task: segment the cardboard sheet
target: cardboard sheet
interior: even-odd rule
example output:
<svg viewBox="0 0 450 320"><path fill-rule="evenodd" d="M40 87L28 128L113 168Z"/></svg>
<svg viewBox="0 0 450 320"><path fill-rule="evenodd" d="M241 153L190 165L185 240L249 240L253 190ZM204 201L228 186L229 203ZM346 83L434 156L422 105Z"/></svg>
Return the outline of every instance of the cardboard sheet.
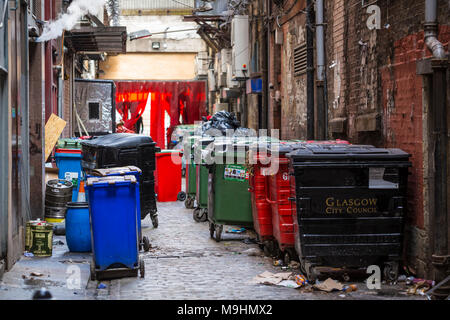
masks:
<svg viewBox="0 0 450 320"><path fill-rule="evenodd" d="M67 123L66 121L60 118L54 114L52 114L47 122L45 126L45 160L46 162L51 153L59 138Z"/></svg>

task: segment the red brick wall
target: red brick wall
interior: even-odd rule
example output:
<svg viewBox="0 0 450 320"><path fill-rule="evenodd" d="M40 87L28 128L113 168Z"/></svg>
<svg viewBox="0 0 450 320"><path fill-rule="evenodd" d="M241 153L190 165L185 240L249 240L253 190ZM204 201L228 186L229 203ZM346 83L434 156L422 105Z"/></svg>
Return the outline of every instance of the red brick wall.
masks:
<svg viewBox="0 0 450 320"><path fill-rule="evenodd" d="M432 56L430 51L424 47L423 32L419 32L405 37L395 42L393 63L380 69L382 80L382 100L384 113L385 143L386 147L396 147L412 154L411 160L413 164L411 171L409 187L409 211L410 223L420 228L424 228L423 201L423 180L424 176L423 153L424 148L423 125L422 80L423 76L416 74L416 66L417 60ZM450 27L442 26L439 33L440 40L448 46L450 38Z"/></svg>

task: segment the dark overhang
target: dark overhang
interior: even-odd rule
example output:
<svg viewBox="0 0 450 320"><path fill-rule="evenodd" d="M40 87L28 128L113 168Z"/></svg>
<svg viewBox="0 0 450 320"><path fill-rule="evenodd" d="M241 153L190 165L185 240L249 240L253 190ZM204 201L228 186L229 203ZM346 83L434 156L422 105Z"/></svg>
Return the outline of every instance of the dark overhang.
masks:
<svg viewBox="0 0 450 320"><path fill-rule="evenodd" d="M101 26L95 27L89 26L91 27L83 27L69 31L66 31L64 38L69 48L76 52L104 52L112 54L126 53L126 48L127 34L126 27L122 26Z"/></svg>

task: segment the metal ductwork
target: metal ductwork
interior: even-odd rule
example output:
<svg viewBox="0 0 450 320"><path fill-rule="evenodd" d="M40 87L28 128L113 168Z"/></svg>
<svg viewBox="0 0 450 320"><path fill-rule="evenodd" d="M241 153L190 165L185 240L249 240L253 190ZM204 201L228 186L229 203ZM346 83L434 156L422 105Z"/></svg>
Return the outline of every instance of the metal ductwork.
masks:
<svg viewBox="0 0 450 320"><path fill-rule="evenodd" d="M425 22L424 27L425 43L432 52L434 58L441 59L446 59L446 56L443 44L437 40L437 36L438 32L437 13L437 0L425 0Z"/></svg>
<svg viewBox="0 0 450 320"><path fill-rule="evenodd" d="M111 23L109 24L112 26L119 26L119 17L120 13L119 2L118 0L107 0L106 5L107 7L107 11L110 18Z"/></svg>

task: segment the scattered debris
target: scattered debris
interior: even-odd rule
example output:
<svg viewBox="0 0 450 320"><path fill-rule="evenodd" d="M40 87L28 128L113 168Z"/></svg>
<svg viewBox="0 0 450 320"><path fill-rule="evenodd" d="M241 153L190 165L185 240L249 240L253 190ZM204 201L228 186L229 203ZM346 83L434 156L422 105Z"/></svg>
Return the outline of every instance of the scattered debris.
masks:
<svg viewBox="0 0 450 320"><path fill-rule="evenodd" d="M97 288L100 289L105 289L107 286L105 284L101 283L100 283Z"/></svg>
<svg viewBox="0 0 450 320"><path fill-rule="evenodd" d="M298 284L294 281L292 280L284 280L280 282L276 285L287 287L296 289L302 286Z"/></svg>
<svg viewBox="0 0 450 320"><path fill-rule="evenodd" d="M59 260L59 262L64 264L68 263L73 264L71 263L78 264L89 264L89 261L85 260L75 260L70 259L66 260Z"/></svg>
<svg viewBox="0 0 450 320"><path fill-rule="evenodd" d="M251 284L261 284L274 285L278 285L281 281L286 280L290 280L291 274L290 272L282 273L276 273L276 274L266 271L252 279Z"/></svg>
<svg viewBox="0 0 450 320"><path fill-rule="evenodd" d="M320 290L320 291L331 292L335 290L341 291L344 289L344 285L341 283L337 281L330 278L329 278L325 280L325 281L317 283L313 285L314 288Z"/></svg>
<svg viewBox="0 0 450 320"><path fill-rule="evenodd" d="M399 282L406 282L407 276L405 275L400 275L397 280Z"/></svg>
<svg viewBox="0 0 450 320"><path fill-rule="evenodd" d="M276 266L283 266L284 262L283 264L283 260L277 260L273 262L273 265Z"/></svg>
<svg viewBox="0 0 450 320"><path fill-rule="evenodd" d="M246 231L246 229L244 228L240 228L242 229L230 229L226 230L226 233L242 233Z"/></svg>
<svg viewBox="0 0 450 320"><path fill-rule="evenodd" d="M307 279L302 275L296 275L295 278L296 283L300 286L302 286L309 283Z"/></svg>
<svg viewBox="0 0 450 320"><path fill-rule="evenodd" d="M251 248L249 249L248 249L242 252L243 253L248 255L249 256L257 256L261 255L261 253L259 249L255 248Z"/></svg>
<svg viewBox="0 0 450 320"><path fill-rule="evenodd" d="M37 272L31 272L30 275L33 276L40 277L44 275L44 274Z"/></svg>
<svg viewBox="0 0 450 320"><path fill-rule="evenodd" d="M26 257L34 257L34 254L30 252L25 252L24 255Z"/></svg>
<svg viewBox="0 0 450 320"><path fill-rule="evenodd" d="M349 292L353 292L358 290L357 286L354 284L350 284L352 285L345 285L343 289L343 291L349 293Z"/></svg>
<svg viewBox="0 0 450 320"><path fill-rule="evenodd" d="M291 261L289 265L290 268L293 269L300 269L300 263L296 261Z"/></svg>
<svg viewBox="0 0 450 320"><path fill-rule="evenodd" d="M60 240L55 240L57 241L53 241L53 245L64 245L65 243L64 242Z"/></svg>
<svg viewBox="0 0 450 320"><path fill-rule="evenodd" d="M344 298L347 296L344 294L340 294L339 297Z"/></svg>
<svg viewBox="0 0 450 320"><path fill-rule="evenodd" d="M426 283L431 286L434 286L435 285L435 281L433 280L429 280L418 278L413 278L411 282L408 284L415 284L422 283L422 282Z"/></svg>
<svg viewBox="0 0 450 320"><path fill-rule="evenodd" d="M425 291L426 292L431 289L431 285L425 280L426 281L421 281L414 284L413 287L412 287L407 290L407 294L412 295L425 295Z"/></svg>

